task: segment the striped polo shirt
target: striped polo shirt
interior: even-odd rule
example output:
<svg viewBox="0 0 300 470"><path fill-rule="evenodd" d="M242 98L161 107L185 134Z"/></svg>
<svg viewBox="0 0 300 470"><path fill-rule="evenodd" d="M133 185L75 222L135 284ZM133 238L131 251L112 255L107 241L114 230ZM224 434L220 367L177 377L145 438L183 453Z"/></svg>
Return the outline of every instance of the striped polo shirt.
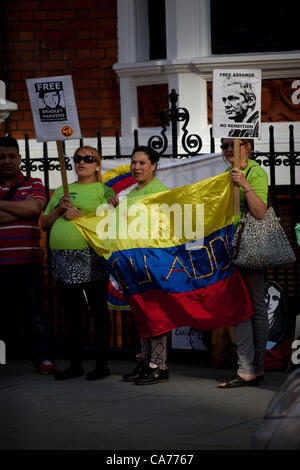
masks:
<svg viewBox="0 0 300 470"><path fill-rule="evenodd" d="M21 219L4 225L0 225L0 265L27 263L39 261L42 259L43 253L40 247L40 229L38 223L38 217L30 219ZM22 183L13 196L11 200L16 204L21 201L24 201L29 194L33 195L35 199L41 199L46 202L46 198L45 189L42 183L41 179L28 177L24 182L24 176L20 171L13 184ZM10 189L10 188L0 182L0 201Z"/></svg>

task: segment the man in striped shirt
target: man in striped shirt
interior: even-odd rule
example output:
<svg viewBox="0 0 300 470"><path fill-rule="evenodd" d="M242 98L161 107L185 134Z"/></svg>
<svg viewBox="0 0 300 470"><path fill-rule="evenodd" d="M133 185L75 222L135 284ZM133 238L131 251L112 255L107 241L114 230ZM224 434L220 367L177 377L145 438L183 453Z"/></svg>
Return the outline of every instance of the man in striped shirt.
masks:
<svg viewBox="0 0 300 470"><path fill-rule="evenodd" d="M13 137L8 136L0 138L0 286L1 292L0 315L0 338L7 342L8 354L16 332L17 325L16 320L18 308L22 307L22 311L30 325L33 350L33 365L43 374L53 373L56 367L49 358L50 350L50 338L44 315L43 304L44 278L42 260L43 253L40 247L40 230L38 222L41 211L45 208L46 202L45 190L41 180L36 178L25 178L20 170L21 158L17 141Z"/></svg>

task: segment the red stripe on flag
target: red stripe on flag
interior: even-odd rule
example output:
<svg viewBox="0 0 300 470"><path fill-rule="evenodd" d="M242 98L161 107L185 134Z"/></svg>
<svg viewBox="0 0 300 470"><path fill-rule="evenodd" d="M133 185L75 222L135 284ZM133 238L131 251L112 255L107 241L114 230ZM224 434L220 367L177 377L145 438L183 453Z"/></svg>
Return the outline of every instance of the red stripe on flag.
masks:
<svg viewBox="0 0 300 470"><path fill-rule="evenodd" d="M136 183L132 176L127 176L129 177L125 177L125 178L118 181L114 184L111 186L115 193L116 194L120 193L123 190Z"/></svg>
<svg viewBox="0 0 300 470"><path fill-rule="evenodd" d="M123 295L121 291L117 290L113 285L111 281L110 280L108 288L108 292L113 296L119 300L121 300L125 302L127 302L127 301Z"/></svg>
<svg viewBox="0 0 300 470"><path fill-rule="evenodd" d="M253 314L253 309L251 299L239 272L235 270L235 272L232 276L204 288L182 293L168 294L159 290L153 290L140 294L133 295L129 299L131 310L134 316L136 326L138 330L141 339L160 335L179 327L185 326L189 326L202 331L228 327L238 324Z"/></svg>

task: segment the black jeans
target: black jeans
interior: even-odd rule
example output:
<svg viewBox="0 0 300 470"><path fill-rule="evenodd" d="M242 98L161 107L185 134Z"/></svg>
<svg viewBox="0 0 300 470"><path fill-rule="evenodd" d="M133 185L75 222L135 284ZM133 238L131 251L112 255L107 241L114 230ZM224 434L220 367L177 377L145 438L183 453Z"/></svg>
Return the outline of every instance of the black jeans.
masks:
<svg viewBox="0 0 300 470"><path fill-rule="evenodd" d="M88 307L93 316L94 322L96 353L96 366L100 367L106 363L110 340L110 333L111 327L110 316L107 305L107 299L108 281L100 281L94 283L80 284L66 284L61 282L57 282L59 296L59 300L65 312L66 326L66 345L67 353L73 365L77 365L81 362L82 356L83 324L83 315L84 307Z"/></svg>
<svg viewBox="0 0 300 470"><path fill-rule="evenodd" d="M44 275L42 262L5 265L0 265L0 339L6 343L7 353L8 359L10 354L17 346L18 313L21 311L25 326L25 334L30 337L32 348L32 359L34 366L38 368L39 364L44 360L48 360L52 358L52 340L49 331L44 306Z"/></svg>

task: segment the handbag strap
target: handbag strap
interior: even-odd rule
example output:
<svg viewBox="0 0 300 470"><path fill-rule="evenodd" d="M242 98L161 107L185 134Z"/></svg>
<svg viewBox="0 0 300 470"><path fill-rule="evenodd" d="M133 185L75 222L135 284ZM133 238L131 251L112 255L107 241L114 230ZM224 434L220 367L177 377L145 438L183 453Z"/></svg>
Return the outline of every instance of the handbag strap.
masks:
<svg viewBox="0 0 300 470"><path fill-rule="evenodd" d="M268 187L267 204L267 208L272 207L272 201L270 192ZM247 205L247 201L245 198L245 213L249 212L248 203ZM252 165L247 171L245 175L246 180L250 172L253 167Z"/></svg>
<svg viewBox="0 0 300 470"><path fill-rule="evenodd" d="M9 201L11 200L16 192L23 184L28 178L29 177L25 177L23 181L18 183L11 187L7 193L6 193L2 199L2 200Z"/></svg>
<svg viewBox="0 0 300 470"><path fill-rule="evenodd" d="M245 175L246 180L247 178L247 177L252 168L252 165L247 171Z"/></svg>

